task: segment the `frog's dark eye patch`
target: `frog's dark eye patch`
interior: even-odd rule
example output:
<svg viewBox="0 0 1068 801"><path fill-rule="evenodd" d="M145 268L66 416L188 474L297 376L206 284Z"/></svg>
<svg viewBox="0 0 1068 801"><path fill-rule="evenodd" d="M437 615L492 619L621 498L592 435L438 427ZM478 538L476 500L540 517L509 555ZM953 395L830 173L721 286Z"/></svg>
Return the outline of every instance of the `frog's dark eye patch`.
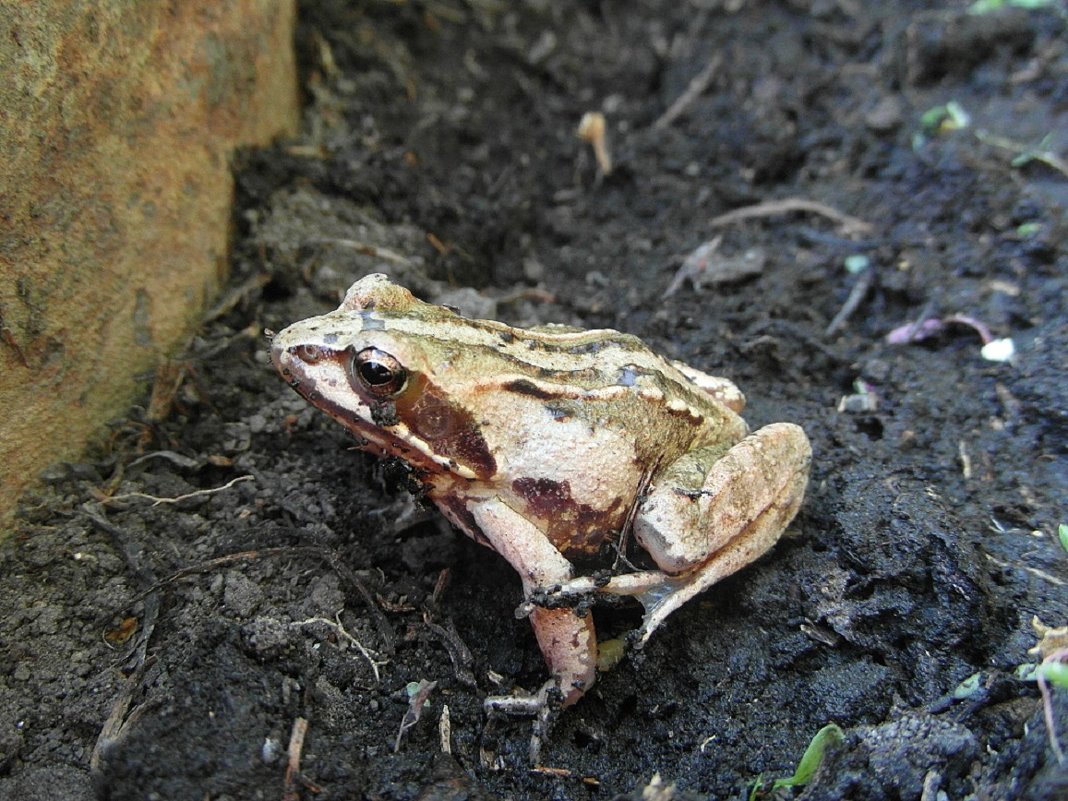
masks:
<svg viewBox="0 0 1068 801"><path fill-rule="evenodd" d="M397 359L390 354L370 346L358 352L353 356L350 366L350 379L357 388L361 388L379 399L394 396L403 390L407 381L407 372Z"/></svg>

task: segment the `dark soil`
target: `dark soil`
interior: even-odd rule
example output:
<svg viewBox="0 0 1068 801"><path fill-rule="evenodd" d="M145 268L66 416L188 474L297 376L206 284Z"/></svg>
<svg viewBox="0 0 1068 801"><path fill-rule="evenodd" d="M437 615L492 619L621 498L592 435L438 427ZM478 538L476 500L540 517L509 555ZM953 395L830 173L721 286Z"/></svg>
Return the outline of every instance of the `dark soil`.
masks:
<svg viewBox="0 0 1068 801"><path fill-rule="evenodd" d="M1068 40L1063 9L967 15L967 3L757 2L435 2L303 2L300 37L307 116L303 139L249 155L240 169L232 290L188 347L90 462L53 469L0 554L0 799L289 799L636 798L657 773L677 798L744 798L755 778L788 776L818 729L834 721L846 734L807 789L778 791L807 799L1063 799L1068 773L1052 756L1036 684L1016 677L1036 640L1032 617L1054 626L1068 623L1068 558L1056 535L1068 518L1067 177L1054 160L1012 159L1035 145L1053 155L1068 153ZM803 425L816 448L810 492L798 520L771 554L692 602L562 716L545 743L541 773L526 763L528 721L486 721L484 696L538 685L547 675L526 621L514 619L520 584L505 563L412 503L403 474L354 451L344 432L291 393L269 366L264 331L333 307L350 281L382 269L423 296L517 324L549 321L626 330L696 367L734 379L747 394L752 427L783 419ZM721 233L720 257L758 250L761 274L666 292L688 253ZM890 344L885 337L899 325L965 314L1016 345L1011 362L986 361L974 328L957 322L919 344ZM796 211L712 227L718 214L785 197L814 200L871 224L860 230L818 213ZM604 111L615 170L604 176L575 128L586 111ZM412 681L437 681L420 717L394 749ZM296 719L308 721L298 780L285 796L285 751ZM923 113L954 100L971 116L967 127L921 125ZM708 83L672 121L656 122L712 62ZM1068 748L1068 700L1056 689L1051 710ZM441 753L439 729L447 705L452 756ZM852 296L856 308L828 330Z"/></svg>

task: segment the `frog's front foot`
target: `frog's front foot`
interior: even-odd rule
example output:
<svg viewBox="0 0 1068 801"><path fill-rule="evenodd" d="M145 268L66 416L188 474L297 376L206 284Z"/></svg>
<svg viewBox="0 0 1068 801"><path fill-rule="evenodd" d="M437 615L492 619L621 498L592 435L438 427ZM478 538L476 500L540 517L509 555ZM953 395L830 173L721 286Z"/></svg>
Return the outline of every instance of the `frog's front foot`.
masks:
<svg viewBox="0 0 1068 801"><path fill-rule="evenodd" d="M541 745L560 709L575 704L596 681L597 641L591 616L580 617L570 608L546 609L534 606L529 615L536 637L553 677L534 695L517 695L488 698L484 705L487 712L534 717L534 728L531 741L531 760L536 764L540 751Z"/></svg>
<svg viewBox="0 0 1068 801"><path fill-rule="evenodd" d="M534 717L529 748L530 765L539 765L542 745L549 733L564 703L564 696L554 680L548 680L537 693L531 694L519 693L506 696L489 696L484 702L484 709L489 716Z"/></svg>

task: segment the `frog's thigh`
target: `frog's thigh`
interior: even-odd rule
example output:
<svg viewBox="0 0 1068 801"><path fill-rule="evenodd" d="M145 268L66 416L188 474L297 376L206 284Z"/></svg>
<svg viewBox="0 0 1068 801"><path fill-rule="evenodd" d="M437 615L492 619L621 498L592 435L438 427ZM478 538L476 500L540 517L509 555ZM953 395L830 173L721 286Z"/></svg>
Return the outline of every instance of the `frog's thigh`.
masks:
<svg viewBox="0 0 1068 801"><path fill-rule="evenodd" d="M498 499L492 498L469 507L472 516L492 548L502 555L520 575L526 596L534 589L543 589L566 582L572 576L572 565L536 526ZM596 675L597 639L591 615L580 617L571 609L551 609L535 608L529 616L540 648L551 673L564 696L564 706L576 702L594 682Z"/></svg>
<svg viewBox="0 0 1068 801"><path fill-rule="evenodd" d="M634 525L635 536L665 573L676 575L698 568L713 571L717 576L708 585L749 563L770 548L795 514L803 496L812 452L807 438L799 426L779 422L756 431L725 452L712 448L698 449L680 458L657 478L656 486L640 507Z"/></svg>
<svg viewBox="0 0 1068 801"><path fill-rule="evenodd" d="M658 588L651 588L638 595L647 611L637 638L639 648L673 611L699 593L758 558L776 542L799 508L807 481L812 448L800 427L780 422L758 430L717 458L712 454L713 461L703 480L695 486L684 482L693 479L698 465L708 466L709 454L695 451L667 470L639 511L634 524L635 534L663 571L672 575Z"/></svg>

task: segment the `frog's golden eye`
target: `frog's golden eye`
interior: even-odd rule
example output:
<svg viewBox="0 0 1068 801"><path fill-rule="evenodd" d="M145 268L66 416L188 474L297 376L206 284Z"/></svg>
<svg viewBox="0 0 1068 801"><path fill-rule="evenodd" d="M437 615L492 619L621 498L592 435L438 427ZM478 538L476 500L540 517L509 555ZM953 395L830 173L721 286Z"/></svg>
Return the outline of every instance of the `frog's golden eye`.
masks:
<svg viewBox="0 0 1068 801"><path fill-rule="evenodd" d="M407 378L407 372L397 359L391 355L376 348L370 347L362 350L354 355L350 369L352 380L375 396L382 398L397 394L404 388Z"/></svg>

